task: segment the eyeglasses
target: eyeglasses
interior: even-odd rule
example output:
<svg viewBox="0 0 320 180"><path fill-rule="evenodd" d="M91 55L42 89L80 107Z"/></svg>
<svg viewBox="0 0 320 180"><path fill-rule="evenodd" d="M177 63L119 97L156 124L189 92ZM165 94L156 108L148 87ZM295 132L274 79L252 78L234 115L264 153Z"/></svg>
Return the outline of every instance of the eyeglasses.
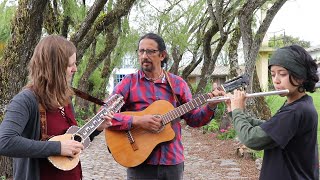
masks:
<svg viewBox="0 0 320 180"><path fill-rule="evenodd" d="M160 50L146 49L138 49L137 52L139 56L141 56L146 52L147 55L150 56L154 55L157 51L158 51Z"/></svg>

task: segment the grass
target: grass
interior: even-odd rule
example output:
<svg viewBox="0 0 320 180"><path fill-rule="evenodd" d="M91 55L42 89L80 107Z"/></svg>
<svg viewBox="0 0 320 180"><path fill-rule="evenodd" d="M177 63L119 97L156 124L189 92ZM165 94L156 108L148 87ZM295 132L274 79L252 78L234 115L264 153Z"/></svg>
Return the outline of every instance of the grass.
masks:
<svg viewBox="0 0 320 180"><path fill-rule="evenodd" d="M274 114L283 104L286 98L285 97L275 96L267 96L266 98L266 102L267 102L271 110L272 114ZM313 99L314 104L316 109L318 113L318 131L317 135L318 143L319 145L320 139L320 125L319 121L320 113L320 91L319 88L316 92L312 93L308 93Z"/></svg>

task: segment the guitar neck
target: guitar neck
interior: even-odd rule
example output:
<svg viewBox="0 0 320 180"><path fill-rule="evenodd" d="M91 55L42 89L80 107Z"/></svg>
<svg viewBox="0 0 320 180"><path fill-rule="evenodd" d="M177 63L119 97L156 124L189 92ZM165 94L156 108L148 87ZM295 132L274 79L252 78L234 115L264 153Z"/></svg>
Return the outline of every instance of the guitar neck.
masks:
<svg viewBox="0 0 320 180"><path fill-rule="evenodd" d="M105 106L103 107L101 111L100 111L84 125L75 133L78 134L84 139L88 138L101 124L104 120L103 116L109 114L111 111L116 112L120 110L124 103L123 98L121 95L115 94L106 102L105 101Z"/></svg>
<svg viewBox="0 0 320 180"><path fill-rule="evenodd" d="M81 135L83 139L85 139L89 137L101 124L104 120L104 119L100 117L102 116L109 113L109 109L108 109L105 107L99 112L84 125L77 131L77 134Z"/></svg>
<svg viewBox="0 0 320 180"><path fill-rule="evenodd" d="M164 125L169 123L175 119L198 107L207 102L207 98L208 99L211 97L207 94L203 94L205 95L202 95L176 108L175 109L168 112L162 116Z"/></svg>

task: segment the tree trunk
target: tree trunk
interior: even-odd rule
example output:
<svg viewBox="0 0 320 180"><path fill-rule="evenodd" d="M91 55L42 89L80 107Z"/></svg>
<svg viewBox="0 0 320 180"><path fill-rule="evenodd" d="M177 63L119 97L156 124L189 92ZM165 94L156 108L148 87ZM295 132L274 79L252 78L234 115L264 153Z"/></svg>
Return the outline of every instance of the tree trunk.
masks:
<svg viewBox="0 0 320 180"><path fill-rule="evenodd" d="M79 43L73 42L76 44L77 50L77 58L81 63L81 60L85 52L89 47L96 37L97 36L105 30L109 25L119 21L122 17L127 16L136 0L119 0L121 1L117 1L117 2L113 9L103 16L97 20L95 24L94 24L89 31L85 30L86 34L84 36L82 33L78 34L77 32L75 35L78 36L73 38L73 39L78 41L79 37L83 37L82 41L78 42Z"/></svg>
<svg viewBox="0 0 320 180"><path fill-rule="evenodd" d="M201 73L200 79L201 77L201 79L197 86L196 93L203 93L205 89L205 87L207 83L208 77L205 77L206 73L207 74L209 66L207 66L211 63L215 64L215 62L212 62L212 57L211 42L212 38L218 31L219 30L217 24L213 24L206 32L203 39L203 43L204 61L204 66L202 66ZM214 68L212 71L213 72Z"/></svg>
<svg viewBox="0 0 320 180"><path fill-rule="evenodd" d="M250 1L245 3L239 13L239 21L243 44L243 49L246 68L245 66L245 70L246 74L248 74L250 78L250 82L249 86L247 90L248 93L257 92L261 91L258 78L254 76L256 76L255 65L261 43L273 19L282 6L287 0L279 0L275 1L273 5L267 10L266 16L263 20L254 36L254 34L251 27L253 23L253 13L264 4L267 0L256 0L256 2L252 2L253 0ZM270 116L269 112L266 110L268 109L267 104L264 100L264 97L260 97L258 98L249 98L247 102L247 109L252 116L260 118Z"/></svg>
<svg viewBox="0 0 320 180"><path fill-rule="evenodd" d="M21 0L18 7L12 26L13 28L12 33L12 37L5 49L3 59L1 62L0 71L0 123L3 119L4 107L15 94L17 94L26 83L27 81L27 75L28 73L27 66L32 56L35 47L40 38L43 21L43 16L48 0ZM4 175L9 177L12 176L12 159L7 157L0 157L0 175Z"/></svg>
<svg viewBox="0 0 320 180"><path fill-rule="evenodd" d="M254 117L256 117L265 120L269 119L271 117L271 113L270 109L265 101L265 98L261 96L260 97L250 98L248 98L247 103L247 108L246 106L247 112L247 113ZM256 70L254 70L253 79L253 92L261 92L261 90Z"/></svg>
<svg viewBox="0 0 320 180"><path fill-rule="evenodd" d="M241 36L240 29L238 25L235 28L234 33L233 31L232 37L229 42L228 54L229 58L230 70L230 74L231 78L237 77L239 74L240 73L236 71L239 69L238 57L238 53L237 52L238 46Z"/></svg>
<svg viewBox="0 0 320 180"><path fill-rule="evenodd" d="M27 69L28 63L32 57L33 51L36 45L39 40L41 35L41 31L43 20L43 12L46 8L47 2L49 1L43 0L23 0L19 2L19 6L15 15L14 21L12 25L13 29L12 37L5 49L3 57L0 68L0 99L1 113L3 113L4 107L12 97L20 91L22 87L26 84L28 71Z"/></svg>
<svg viewBox="0 0 320 180"><path fill-rule="evenodd" d="M107 27L105 33L106 33L105 38L104 50L101 52L96 56L96 52L95 54L96 49L94 47L93 49L87 65L85 70L82 76L81 77L81 83L80 83L78 88L83 91L92 94L94 89L93 85L94 84L89 81L89 79L92 74L100 64L104 61L109 60L109 61L112 59L106 59L106 57L109 57L111 53L117 44L120 32L121 21L120 19ZM92 115L90 114L94 114L97 112L88 112L89 102L83 99L77 97L76 102L76 109L80 110L86 110L87 112L83 115L82 119L86 119ZM100 91L105 92L104 88ZM107 64L111 64L111 61L110 63Z"/></svg>
<svg viewBox="0 0 320 180"><path fill-rule="evenodd" d="M229 6L223 6L223 1L219 0L215 1L215 7L214 9L211 0L207 0L208 8L208 13L212 24L210 28L206 32L203 39L203 44L204 60L203 65L201 71L200 81L197 87L196 93L203 93L207 84L207 82L211 77L214 70L216 61L222 49L228 38L229 30L233 23L234 19L234 14L237 14L236 8L238 4L238 1L236 1ZM220 38L216 41L219 41L215 47L212 47L215 43L211 43L213 38L219 31ZM214 54L211 54L213 48L215 48ZM227 25L230 27L225 27Z"/></svg>
<svg viewBox="0 0 320 180"><path fill-rule="evenodd" d="M13 173L12 175L13 169L12 162L12 158L9 158L4 156L0 156L0 177L3 176L7 178L12 177Z"/></svg>
<svg viewBox="0 0 320 180"><path fill-rule="evenodd" d="M172 47L172 53L171 51L172 57L172 59L174 63L172 65L169 71L174 74L178 75L178 73L179 63L181 62L183 53L180 52L182 51L180 51L178 46L174 45L176 46Z"/></svg>
<svg viewBox="0 0 320 180"><path fill-rule="evenodd" d="M82 23L80 27L76 33L71 37L71 40L75 45L77 47L79 42L81 42L84 37L88 32L93 25L94 21L95 21L103 9L103 8L107 1L105 0L96 0L88 12L88 13L85 19Z"/></svg>
<svg viewBox="0 0 320 180"><path fill-rule="evenodd" d="M118 40L121 23L121 18L128 15L133 4L136 0L121 0L117 2L113 9L103 16L95 21L98 15L97 11L102 10L104 2L100 0L95 2L95 3L90 10L89 14L85 20L82 24L80 29L71 39L77 47L77 58L81 64L83 55L92 44L95 40L98 35L102 33L106 33L105 49L96 57L94 52L93 55L94 55L89 62L88 67L83 74L82 81L83 83L79 84L79 89L85 92L92 94L92 92L88 92L89 83L89 79L91 75L101 63L102 61L106 59L114 49L116 45ZM77 97L75 105L76 109L88 109L88 102ZM100 91L105 92L105 88L101 88ZM91 113L86 113L87 118ZM81 118L86 118L85 116Z"/></svg>
<svg viewBox="0 0 320 180"><path fill-rule="evenodd" d="M200 48L202 45L202 37L201 30L206 26L209 21L209 18L205 19L202 19L200 24L191 29L190 32L194 32L195 36L194 37L196 38L194 47L191 52L192 52L192 59L190 63L183 69L181 76L183 79L187 79L188 77L195 68L202 62L203 58L203 53L200 49ZM192 91L192 93L193 95L195 90L190 87L192 86L188 83L189 86ZM195 31L195 29L197 29L195 33L194 31ZM196 28L195 27L198 27Z"/></svg>

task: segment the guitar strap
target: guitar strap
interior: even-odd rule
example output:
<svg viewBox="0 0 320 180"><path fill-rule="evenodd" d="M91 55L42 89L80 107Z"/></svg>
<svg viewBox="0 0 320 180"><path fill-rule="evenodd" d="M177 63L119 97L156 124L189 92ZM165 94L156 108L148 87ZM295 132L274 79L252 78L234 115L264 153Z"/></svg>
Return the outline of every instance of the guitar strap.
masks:
<svg viewBox="0 0 320 180"><path fill-rule="evenodd" d="M180 101L178 99L175 93L174 92L171 82L171 80L167 71L164 70L164 73L167 80L171 89L173 95L175 100L178 104L179 105L180 105Z"/></svg>
<svg viewBox="0 0 320 180"><path fill-rule="evenodd" d="M43 106L39 103L40 120L40 128L41 136L40 140L43 141L45 141L49 139L51 137L47 135L47 126L46 115L46 111Z"/></svg>
<svg viewBox="0 0 320 180"><path fill-rule="evenodd" d="M81 98L89 101L99 105L103 105L102 106L106 104L101 100L86 93L80 90L73 87L72 86L73 92L74 90L75 95Z"/></svg>

